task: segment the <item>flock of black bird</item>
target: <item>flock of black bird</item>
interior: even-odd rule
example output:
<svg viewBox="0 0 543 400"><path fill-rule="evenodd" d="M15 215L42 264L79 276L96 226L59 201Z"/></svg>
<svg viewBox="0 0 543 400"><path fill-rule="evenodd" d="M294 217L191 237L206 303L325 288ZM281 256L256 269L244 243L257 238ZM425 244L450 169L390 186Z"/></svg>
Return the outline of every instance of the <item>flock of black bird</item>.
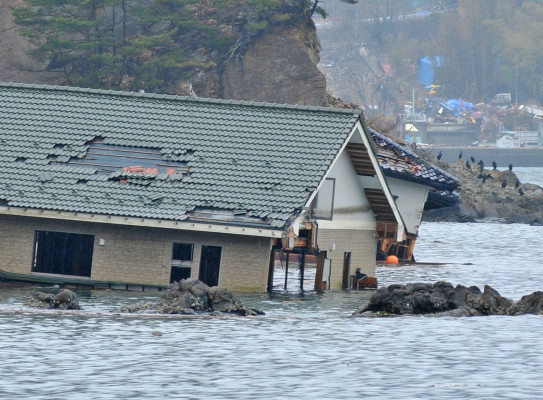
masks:
<svg viewBox="0 0 543 400"><path fill-rule="evenodd" d="M482 183L485 183L489 179L493 179L492 175L488 173L484 174L484 163L481 159L477 164L480 172L477 178L482 180ZM472 171L472 164L474 164L476 160L473 156L470 157L471 163L468 159L465 163L467 169ZM520 182L517 178L515 184L515 188L521 196L525 195L523 189L518 186L520 186ZM508 183L506 179L504 179L501 184L501 186L504 190L507 187ZM492 161L493 170L497 170L498 164L494 161ZM440 150L436 158L441 161L442 156L442 152ZM461 160L463 156L463 152L461 150L458 156L458 159ZM509 163L508 167L509 171L512 171L513 167L512 163Z"/></svg>

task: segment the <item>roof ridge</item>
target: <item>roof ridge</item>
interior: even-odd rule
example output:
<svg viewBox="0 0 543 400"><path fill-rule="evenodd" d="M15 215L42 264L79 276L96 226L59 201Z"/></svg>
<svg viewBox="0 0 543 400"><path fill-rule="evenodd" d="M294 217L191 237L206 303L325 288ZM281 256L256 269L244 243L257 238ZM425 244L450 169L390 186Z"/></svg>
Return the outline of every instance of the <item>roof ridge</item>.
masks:
<svg viewBox="0 0 543 400"><path fill-rule="evenodd" d="M358 117L362 115L364 111L357 109L352 109L304 105L299 105L283 103L272 103L257 101L243 100L223 99L203 98L155 93L135 92L106 89L96 89L71 86L20 83L0 81L0 88L36 89L41 90L56 91L75 92L117 96L132 97L138 97L165 100L169 100L188 101L198 103L211 103L227 105L238 105L268 108L291 109L314 111L322 111L336 113L352 114Z"/></svg>

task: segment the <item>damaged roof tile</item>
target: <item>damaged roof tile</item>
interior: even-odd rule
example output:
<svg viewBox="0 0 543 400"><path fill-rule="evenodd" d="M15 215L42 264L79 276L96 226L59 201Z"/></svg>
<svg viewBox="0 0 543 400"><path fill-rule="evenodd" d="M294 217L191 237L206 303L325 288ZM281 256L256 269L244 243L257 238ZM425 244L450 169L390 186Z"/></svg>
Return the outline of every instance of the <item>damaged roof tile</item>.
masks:
<svg viewBox="0 0 543 400"><path fill-rule="evenodd" d="M243 224L280 228L297 216L360 118L362 111L300 106L190 98L185 97L4 83L0 83L0 195L8 204L17 206L91 213L177 220L194 219L194 209L216 208L222 212L210 214L220 222L228 218ZM134 166L138 151L158 154L156 163L161 165L159 173L137 172L121 172L123 167ZM103 153L115 146L115 163L103 168L98 161L87 162L94 152L91 148L98 138L103 140ZM123 165L122 149L132 151L132 160ZM25 163L14 163L16 157L27 158Z"/></svg>

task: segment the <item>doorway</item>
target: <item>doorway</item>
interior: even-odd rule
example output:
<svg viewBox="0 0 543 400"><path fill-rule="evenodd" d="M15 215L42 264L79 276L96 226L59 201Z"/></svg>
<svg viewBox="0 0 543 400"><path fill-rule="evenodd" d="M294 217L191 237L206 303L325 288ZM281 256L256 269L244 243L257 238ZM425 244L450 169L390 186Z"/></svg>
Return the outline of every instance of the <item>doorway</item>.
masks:
<svg viewBox="0 0 543 400"><path fill-rule="evenodd" d="M201 253L199 273L199 280L211 287L212 286L217 286L219 283L220 268L222 255L222 246L214 246L202 245L201 249Z"/></svg>
<svg viewBox="0 0 543 400"><path fill-rule="evenodd" d="M91 273L94 242L94 235L62 232L46 231L37 230L35 232L32 271L33 272L81 276L90 277Z"/></svg>

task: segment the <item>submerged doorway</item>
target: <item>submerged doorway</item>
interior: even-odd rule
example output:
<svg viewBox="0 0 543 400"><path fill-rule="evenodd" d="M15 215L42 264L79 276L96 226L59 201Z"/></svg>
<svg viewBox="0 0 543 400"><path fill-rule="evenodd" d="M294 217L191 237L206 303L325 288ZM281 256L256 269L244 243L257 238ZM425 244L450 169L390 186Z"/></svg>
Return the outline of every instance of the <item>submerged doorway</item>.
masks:
<svg viewBox="0 0 543 400"><path fill-rule="evenodd" d="M92 260L94 244L94 235L37 230L35 233L32 272L80 276L91 277Z"/></svg>
<svg viewBox="0 0 543 400"><path fill-rule="evenodd" d="M221 263L222 251L222 246L212 246L202 245L201 250L200 264L199 273L199 280L203 282L209 286L217 286L219 282L220 267Z"/></svg>

